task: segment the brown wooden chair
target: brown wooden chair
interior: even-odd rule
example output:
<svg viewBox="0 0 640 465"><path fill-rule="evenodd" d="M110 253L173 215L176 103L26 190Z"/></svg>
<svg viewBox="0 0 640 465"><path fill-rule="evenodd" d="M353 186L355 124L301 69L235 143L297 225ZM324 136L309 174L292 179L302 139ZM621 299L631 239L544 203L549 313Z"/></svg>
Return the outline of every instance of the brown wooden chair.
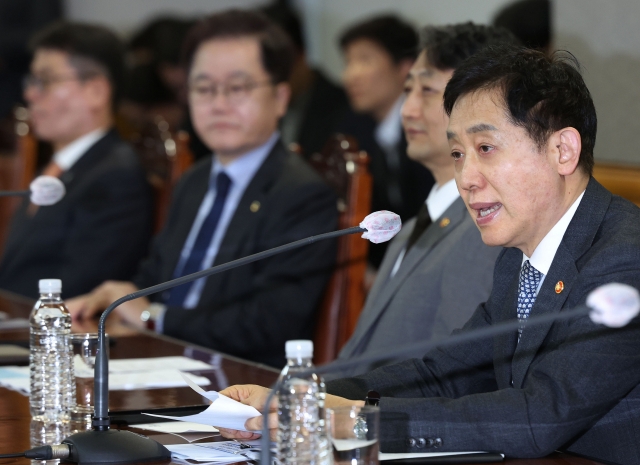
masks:
<svg viewBox="0 0 640 465"><path fill-rule="evenodd" d="M37 142L31 131L28 121L28 112L26 108L20 106L15 109L12 116L0 121L0 190L23 190L28 189L30 182L34 179L37 165ZM2 197L0 201L0 253L3 249L13 213L23 200L19 197Z"/></svg>
<svg viewBox="0 0 640 465"><path fill-rule="evenodd" d="M338 239L338 254L337 267L330 281L321 306L314 339L314 358L316 363L326 363L335 359L340 349L352 334L365 301L366 295L364 280L367 263L368 242L357 235L349 235ZM316 169L338 193L338 207L340 211L339 227L342 229L358 225L366 215L370 214L372 179L368 171L369 156L364 152L359 150L354 138L338 134L328 141L322 153L311 155L310 162Z"/></svg>
<svg viewBox="0 0 640 465"><path fill-rule="evenodd" d="M184 172L193 164L194 158L189 148L189 135L184 131L171 131L168 123L160 117L156 118L139 131L132 134L129 139L139 155L147 173L147 177L154 190L155 198L155 214L154 228L157 233L164 224L169 208L174 187Z"/></svg>
<svg viewBox="0 0 640 465"><path fill-rule="evenodd" d="M636 165L632 165L609 163L601 163L597 162L595 165L593 175L595 179L611 192L624 198L640 206L640 166Z"/></svg>

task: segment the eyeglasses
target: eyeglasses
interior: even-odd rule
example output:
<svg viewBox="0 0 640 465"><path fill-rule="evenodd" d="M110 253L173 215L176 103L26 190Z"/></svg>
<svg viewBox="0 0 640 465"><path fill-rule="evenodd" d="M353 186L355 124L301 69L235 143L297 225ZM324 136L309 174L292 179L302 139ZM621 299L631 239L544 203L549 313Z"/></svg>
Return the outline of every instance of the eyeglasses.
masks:
<svg viewBox="0 0 640 465"><path fill-rule="evenodd" d="M269 79L268 81L258 82L228 83L220 83L198 82L189 85L190 100L195 104L202 104L211 103L221 93L227 100L230 104L239 104L246 100L254 89L264 86L272 86L273 82Z"/></svg>
<svg viewBox="0 0 640 465"><path fill-rule="evenodd" d="M81 81L96 75L93 73L86 73L84 74L69 76L38 76L31 74L29 74L23 78L23 89L34 88L39 92L47 92L54 84L67 81L72 81L76 80Z"/></svg>

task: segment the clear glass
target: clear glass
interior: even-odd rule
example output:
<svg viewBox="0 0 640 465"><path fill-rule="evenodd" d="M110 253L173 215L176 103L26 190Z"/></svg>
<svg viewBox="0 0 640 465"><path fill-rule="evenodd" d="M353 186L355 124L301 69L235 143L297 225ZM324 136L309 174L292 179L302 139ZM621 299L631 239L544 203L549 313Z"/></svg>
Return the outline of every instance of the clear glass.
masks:
<svg viewBox="0 0 640 465"><path fill-rule="evenodd" d="M352 406L327 409L327 429L333 450L333 460L335 464L352 465L378 465L379 439L379 408L375 406Z"/></svg>
<svg viewBox="0 0 640 465"><path fill-rule="evenodd" d="M324 404L326 393L324 382L321 377L314 374L303 376L299 373L314 368L310 358L290 358L280 376L282 386L278 393L278 417L279 421L278 430L278 437L277 460L280 465L329 465L331 457L328 439L326 433Z"/></svg>
<svg viewBox="0 0 640 465"><path fill-rule="evenodd" d="M33 420L47 423L68 422L71 409L75 406L75 385L70 338L71 326L71 317L61 298L59 293L41 294L30 315L30 410Z"/></svg>
<svg viewBox="0 0 640 465"><path fill-rule="evenodd" d="M74 431L87 430L91 428L91 422L93 411L94 379L94 373L95 361L98 351L98 333L77 333L70 336L74 357L73 361L75 382L75 406L71 413L72 427ZM106 347L108 352L108 335L105 334Z"/></svg>

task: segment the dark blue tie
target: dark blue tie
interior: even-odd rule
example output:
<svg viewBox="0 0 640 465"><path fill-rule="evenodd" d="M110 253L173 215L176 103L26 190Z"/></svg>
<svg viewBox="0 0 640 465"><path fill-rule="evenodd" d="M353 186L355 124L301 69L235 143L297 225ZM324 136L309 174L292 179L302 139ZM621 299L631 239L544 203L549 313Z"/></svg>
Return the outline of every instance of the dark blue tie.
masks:
<svg viewBox="0 0 640 465"><path fill-rule="evenodd" d="M518 295L517 316L520 322L520 326L518 330L518 342L520 341L525 324L525 323L536 300L537 290L542 277L542 273L532 266L528 260L526 260L521 269L518 288Z"/></svg>
<svg viewBox="0 0 640 465"><path fill-rule="evenodd" d="M215 188L215 199L210 211L201 226L195 241L188 257L181 269L177 266L173 277L176 278L200 271L204 259L219 221L227 196L231 182L229 176L225 172L221 172L216 176L215 185L210 188ZM193 283L187 283L171 289L168 297L165 303L170 306L183 306L186 297Z"/></svg>

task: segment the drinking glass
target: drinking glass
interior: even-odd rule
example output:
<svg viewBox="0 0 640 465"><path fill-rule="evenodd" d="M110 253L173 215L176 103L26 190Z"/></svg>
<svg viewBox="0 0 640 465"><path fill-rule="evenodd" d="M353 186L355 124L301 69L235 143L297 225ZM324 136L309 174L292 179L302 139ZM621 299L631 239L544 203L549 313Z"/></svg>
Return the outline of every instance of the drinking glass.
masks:
<svg viewBox="0 0 640 465"><path fill-rule="evenodd" d="M327 429L333 448L334 464L357 465L378 465L379 437L379 406L352 406L350 407L340 407L332 409L327 409Z"/></svg>

